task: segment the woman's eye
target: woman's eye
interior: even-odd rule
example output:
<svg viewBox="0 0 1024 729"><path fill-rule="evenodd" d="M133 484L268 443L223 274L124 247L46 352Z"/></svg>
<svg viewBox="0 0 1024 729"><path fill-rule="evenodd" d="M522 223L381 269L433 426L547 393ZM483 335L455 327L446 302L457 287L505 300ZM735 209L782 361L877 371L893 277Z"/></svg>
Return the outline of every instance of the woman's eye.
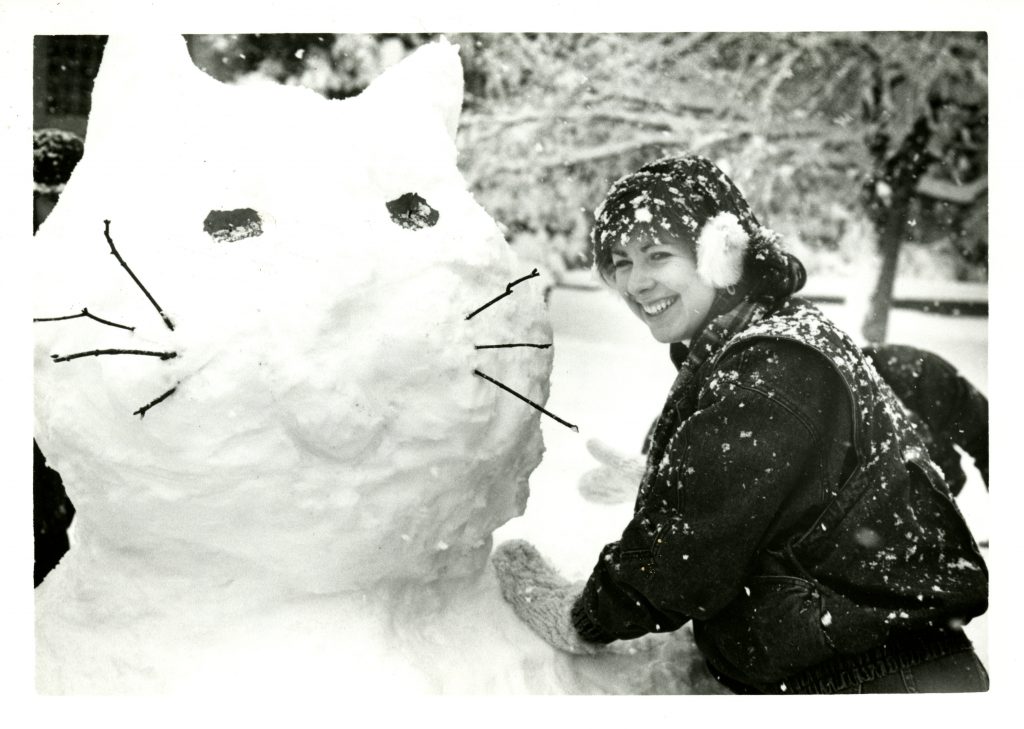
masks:
<svg viewBox="0 0 1024 729"><path fill-rule="evenodd" d="M619 260L614 260L612 263L612 268L615 270L620 270L631 264L630 261L626 259L621 259Z"/></svg>
<svg viewBox="0 0 1024 729"><path fill-rule="evenodd" d="M662 260L671 256L671 254L667 251L654 251L649 254L650 259L655 261Z"/></svg>

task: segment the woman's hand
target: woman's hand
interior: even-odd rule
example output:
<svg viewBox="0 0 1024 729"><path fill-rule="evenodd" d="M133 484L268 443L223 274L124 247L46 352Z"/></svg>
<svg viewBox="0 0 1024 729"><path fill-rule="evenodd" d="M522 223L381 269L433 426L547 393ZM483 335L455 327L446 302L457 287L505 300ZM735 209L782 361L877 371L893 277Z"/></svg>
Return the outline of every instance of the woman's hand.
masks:
<svg viewBox="0 0 1024 729"><path fill-rule="evenodd" d="M588 450L602 465L586 472L579 478L578 491L587 501L606 504L617 504L635 499L644 471L646 463L642 456L628 454L618 450L597 439L589 439L586 444Z"/></svg>
<svg viewBox="0 0 1024 729"><path fill-rule="evenodd" d="M555 648L574 654L591 655L601 652L604 645L583 641L571 623L571 610L583 587L583 583L572 584L545 561L533 545L521 540L513 540L499 545L492 556L492 562L496 571L503 596L518 616L538 635Z"/></svg>

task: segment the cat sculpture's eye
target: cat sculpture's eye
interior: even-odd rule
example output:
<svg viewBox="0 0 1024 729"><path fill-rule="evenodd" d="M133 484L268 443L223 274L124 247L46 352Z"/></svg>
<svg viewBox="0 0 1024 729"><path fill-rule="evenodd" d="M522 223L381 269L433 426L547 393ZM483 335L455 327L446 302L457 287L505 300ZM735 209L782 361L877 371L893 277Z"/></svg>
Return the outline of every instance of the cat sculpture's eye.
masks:
<svg viewBox="0 0 1024 729"><path fill-rule="evenodd" d="M262 235L263 231L263 221L258 212L249 208L229 210L211 210L203 222L203 230L216 242L232 242Z"/></svg>
<svg viewBox="0 0 1024 729"><path fill-rule="evenodd" d="M403 228L416 230L434 226L439 220L439 212L435 209L422 197L416 193L410 192L404 194L397 198L386 203L386 207L391 215L391 220Z"/></svg>

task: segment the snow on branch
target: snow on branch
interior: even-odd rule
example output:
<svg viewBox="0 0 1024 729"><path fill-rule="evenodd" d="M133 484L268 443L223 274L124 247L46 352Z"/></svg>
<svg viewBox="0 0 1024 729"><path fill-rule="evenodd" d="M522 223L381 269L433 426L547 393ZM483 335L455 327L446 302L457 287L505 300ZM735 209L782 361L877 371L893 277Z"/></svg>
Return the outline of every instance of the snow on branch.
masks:
<svg viewBox="0 0 1024 729"><path fill-rule="evenodd" d="M517 114L494 116L478 116L473 121L474 126L497 126L506 128L535 123L547 123L563 121L571 121L579 123L609 122L669 131L677 129L680 125L681 116L675 114L640 112L618 109L595 108L591 104L591 108L583 110L571 109L527 110Z"/></svg>
<svg viewBox="0 0 1024 729"><path fill-rule="evenodd" d="M677 135L681 135L693 125L686 123L688 117L670 114L655 114L616 109L598 109L590 108L585 110L571 109L531 110L516 114L497 116L480 116L463 125L472 130L473 143L477 145L497 139L503 141L510 130L528 127L570 123L580 128L591 128L595 125L603 124Z"/></svg>
<svg viewBox="0 0 1024 729"><path fill-rule="evenodd" d="M915 191L923 195L940 200L960 204L969 204L973 202L988 189L988 183L987 176L981 176L976 180L965 184L961 184L929 176L923 176L919 181Z"/></svg>
<svg viewBox="0 0 1024 729"><path fill-rule="evenodd" d="M761 95L760 103L762 112L769 110L775 95L780 85L786 80L792 77L793 73L792 69L793 65L803 52L803 48L798 48L791 51L785 55L780 63L778 68L772 76L764 86Z"/></svg>
<svg viewBox="0 0 1024 729"><path fill-rule="evenodd" d="M542 159L522 160L500 164L490 171L494 173L511 172L523 172L539 168L552 168L584 163L621 155L646 147L654 146L683 147L693 150L699 149L692 138L667 135L639 135L629 139L561 153Z"/></svg>
<svg viewBox="0 0 1024 729"><path fill-rule="evenodd" d="M769 127L747 124L733 125L721 124L716 130L703 134L696 134L694 130L679 126L674 133L638 134L622 139L586 147L564 150L557 150L543 158L520 158L516 160L504 159L488 170L488 174L528 172L540 168L552 168L587 163L631 153L647 147L659 147L684 149L689 152L704 153L713 146L759 135L772 142L781 142L812 139L820 142L841 145L860 144L858 137L851 131L835 125L817 121L776 123Z"/></svg>

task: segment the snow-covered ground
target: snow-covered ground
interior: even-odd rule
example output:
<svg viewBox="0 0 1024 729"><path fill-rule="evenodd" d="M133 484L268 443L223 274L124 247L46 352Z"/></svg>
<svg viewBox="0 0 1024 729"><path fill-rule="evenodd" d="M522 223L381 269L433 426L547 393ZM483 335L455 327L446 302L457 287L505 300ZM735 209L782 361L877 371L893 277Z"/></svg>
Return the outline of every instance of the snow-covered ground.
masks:
<svg viewBox="0 0 1024 729"><path fill-rule="evenodd" d="M531 478L531 494L526 513L495 532L495 543L514 537L528 539L570 579L586 579L602 546L619 537L631 514L632 501L604 505L583 499L577 488L580 477L598 465L585 446L588 439L598 438L615 448L639 456L642 440L653 418L657 415L675 374L665 346L652 340L646 328L608 290L555 288L549 302L555 345L549 410L579 427L578 434L548 418L541 419L546 447L544 459ZM932 350L957 365L981 391L988 393L987 349L988 319L977 317L949 317L895 309L890 319L889 342L910 344ZM989 498L979 474L965 463L969 480L959 498L959 504L978 541L989 539ZM987 664L987 616L974 620L967 629L983 661ZM841 306L821 306L823 310L850 333L856 332L856 313Z"/></svg>

